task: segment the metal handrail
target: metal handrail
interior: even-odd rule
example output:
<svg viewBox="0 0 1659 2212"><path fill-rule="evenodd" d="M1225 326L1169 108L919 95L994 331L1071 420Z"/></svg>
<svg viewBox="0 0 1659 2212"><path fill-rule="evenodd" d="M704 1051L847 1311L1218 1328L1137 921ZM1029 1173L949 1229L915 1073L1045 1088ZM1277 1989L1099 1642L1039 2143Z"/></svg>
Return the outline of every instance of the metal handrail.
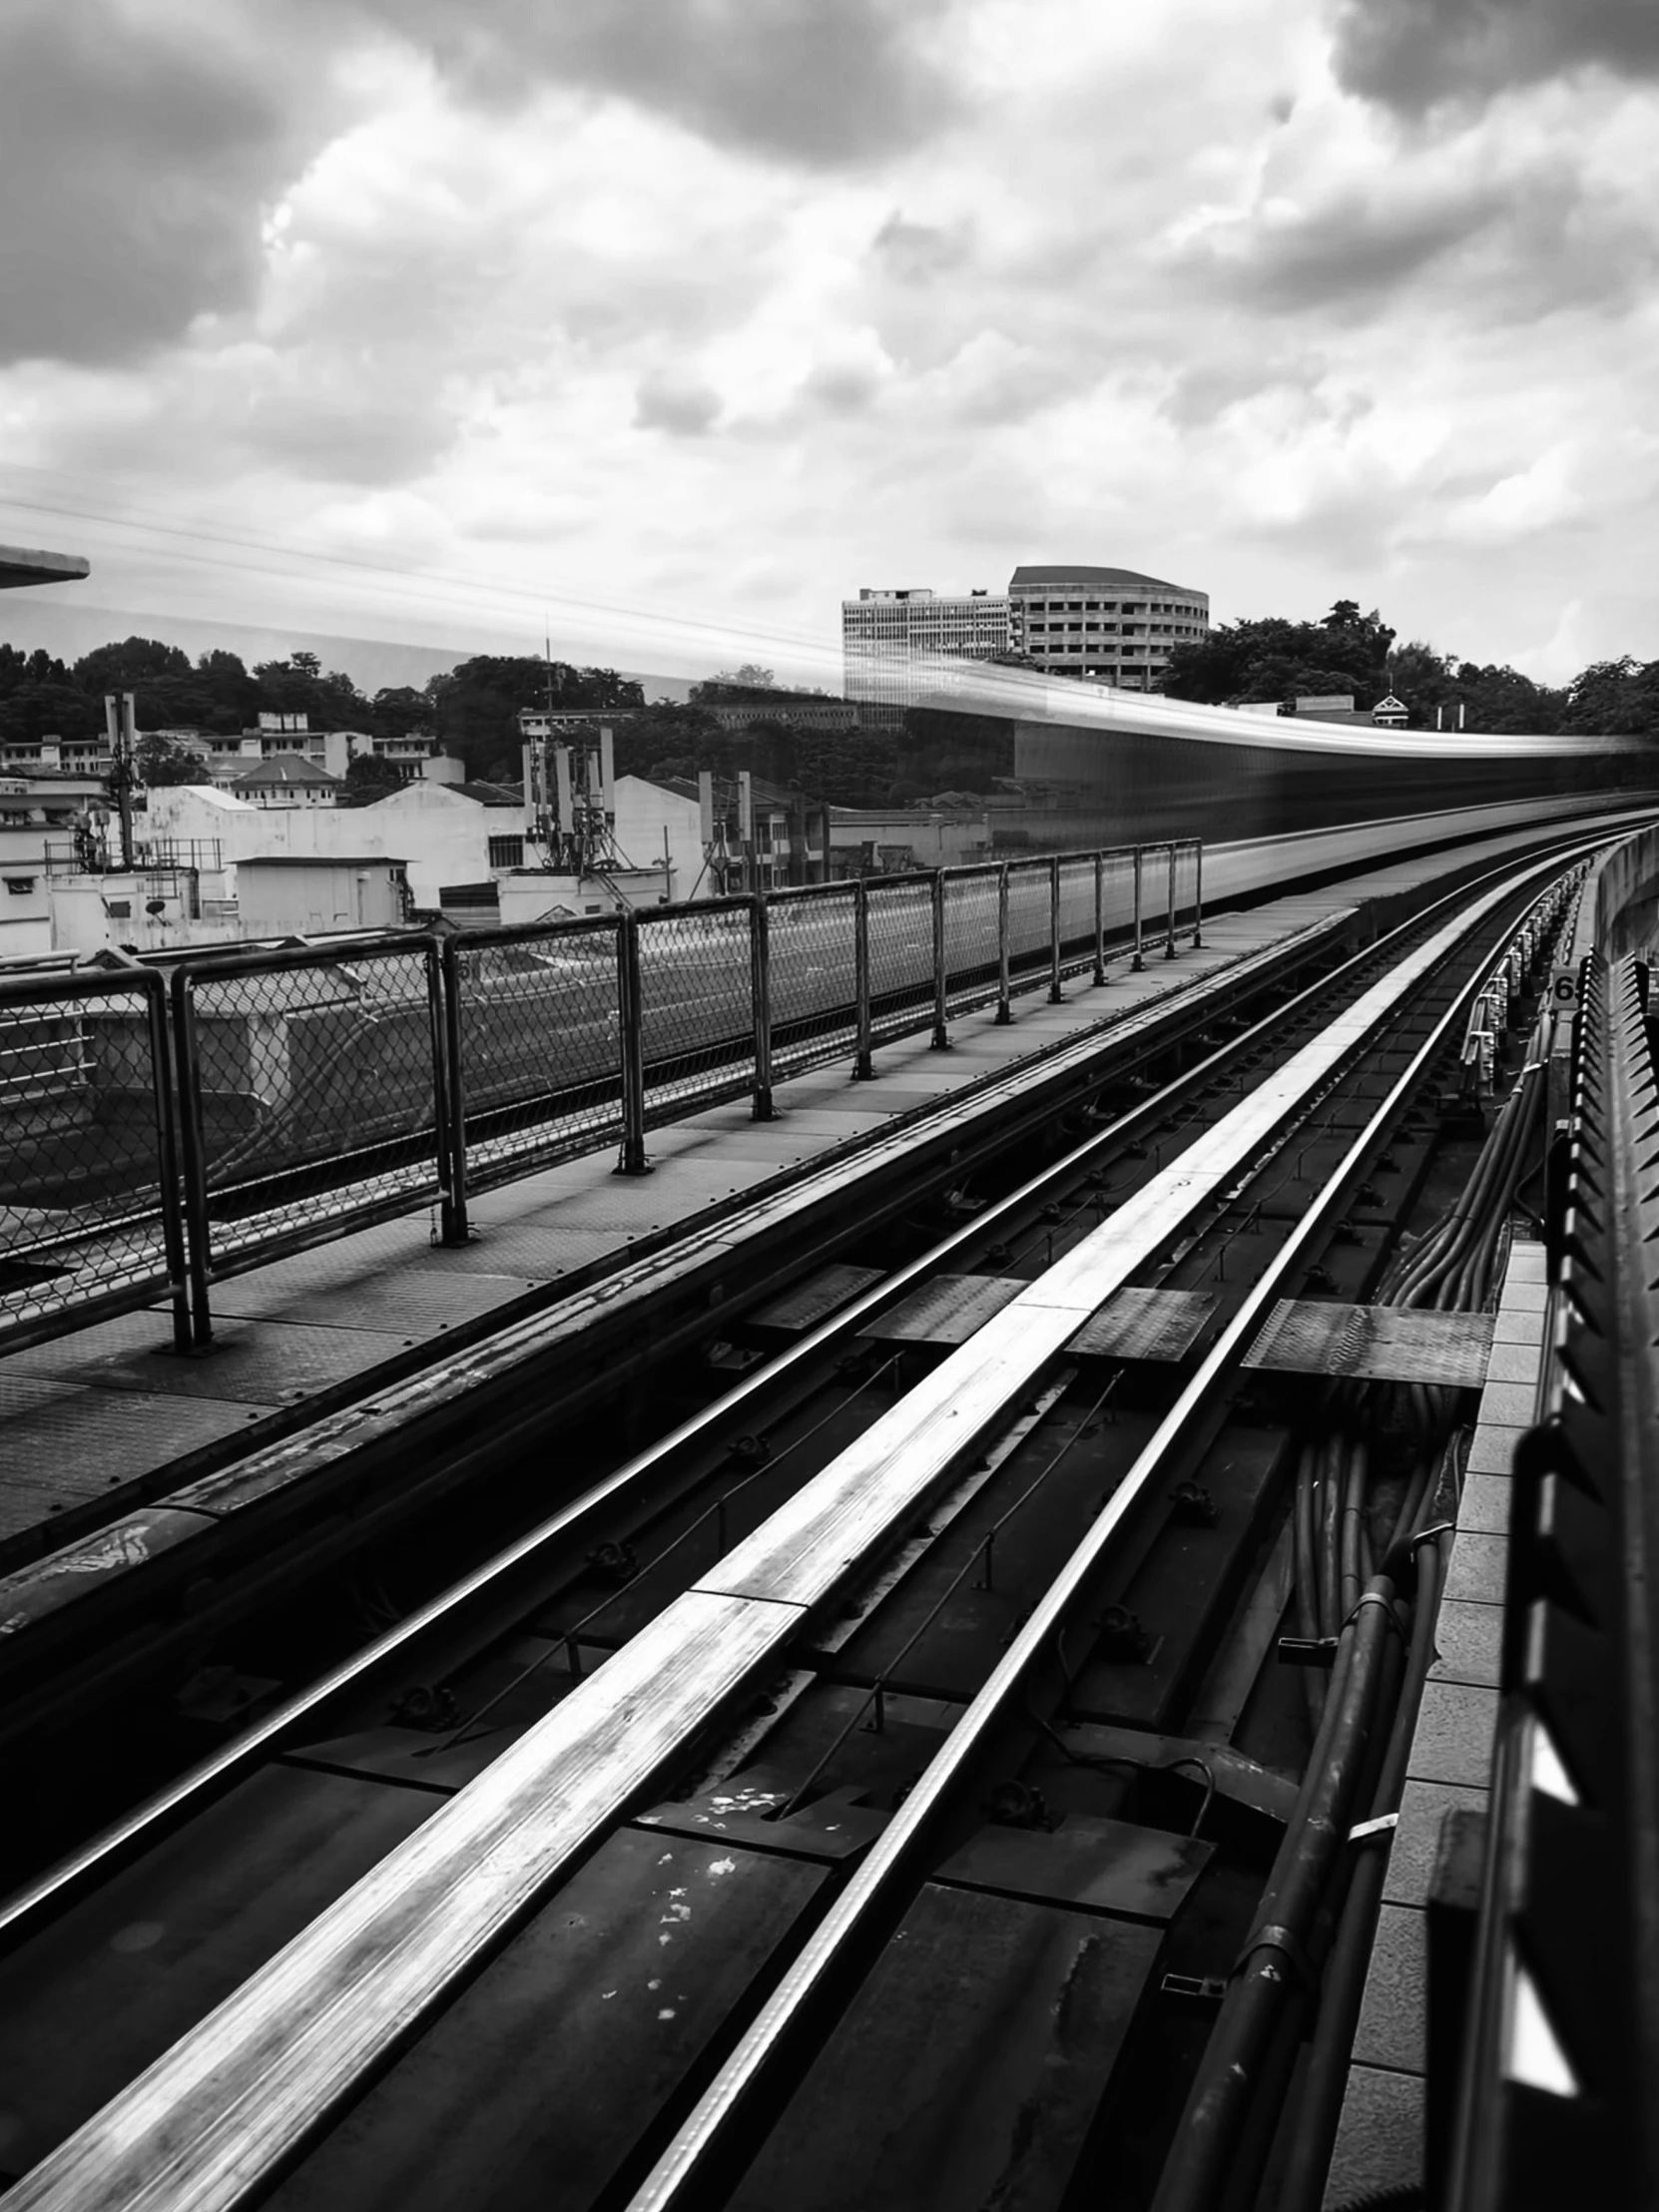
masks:
<svg viewBox="0 0 1659 2212"><path fill-rule="evenodd" d="M619 1137L619 1173L648 1173L647 1127L738 1089L749 1091L757 1120L771 1118L777 1052L821 1058L845 1048L856 1079L871 1076L876 1043L922 1028L945 1050L951 1020L973 1005L994 1005L997 1022L1009 1021L1014 991L1043 988L1058 1002L1067 973L1106 982L1105 868L1132 861L1132 964L1143 965L1145 861L1167 865L1166 954L1175 954L1179 857L1198 854L1191 934L1201 943L1201 839L1177 838L1056 853L1013 854L951 866L666 904L641 911L469 928L386 930L247 948L217 946L126 962L119 968L0 975L0 1013L137 990L152 1010L156 1142L163 1167L157 1208L180 1349L206 1350L213 1342L212 1285L221 1275L430 1200L445 1245L468 1241L469 1121L495 1116L486 1182ZM240 1146L257 1173L210 1168L198 1000L200 984L372 970L397 959L418 961L421 980L406 974L393 1005L404 1049L424 1025L430 1044L403 1104L406 1123L318 1160L302 1152L282 1157L283 1129L304 1116L305 1093L274 1133L252 1091L246 1109L257 1118ZM469 1062L465 1013L479 954L590 942L616 1031L597 1072L592 1021L585 1064L544 1076L532 1051L529 1088L497 1108ZM749 1012L740 1032L710 1038L706 1065L677 1065L669 1088L648 1095L642 938L668 924L729 922ZM773 998L773 921L813 899L845 906L852 995L792 1022L779 1042ZM870 898L925 895L931 940L912 977L882 988L871 977ZM995 928L951 965L951 890L971 881L996 885ZM1047 927L1015 951L1011 936L1010 883L1047 879ZM1068 867L1093 875L1089 924L1066 931L1063 885ZM110 1302L70 1297L33 1335L77 1325ZM257 1225L216 1254L215 1215L239 1210ZM156 1294L155 1275L115 1297L129 1305ZM293 1010L278 1002L257 1016L280 1030ZM0 1309L0 1347L21 1340ZM1035 918L1022 900L1022 928Z"/></svg>

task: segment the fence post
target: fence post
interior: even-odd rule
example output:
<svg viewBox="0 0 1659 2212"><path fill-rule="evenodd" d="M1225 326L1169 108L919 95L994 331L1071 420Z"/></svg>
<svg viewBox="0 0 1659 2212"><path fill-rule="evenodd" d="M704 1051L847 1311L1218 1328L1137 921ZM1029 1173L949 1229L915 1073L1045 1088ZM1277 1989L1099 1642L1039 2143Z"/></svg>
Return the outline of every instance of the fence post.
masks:
<svg viewBox="0 0 1659 2212"><path fill-rule="evenodd" d="M1176 958L1176 888L1177 844L1172 838L1168 851L1167 902L1165 959Z"/></svg>
<svg viewBox="0 0 1659 2212"><path fill-rule="evenodd" d="M855 1044L853 1080L873 1080L869 937L869 901L867 880L860 874L855 880L854 897Z"/></svg>
<svg viewBox="0 0 1659 2212"><path fill-rule="evenodd" d="M1133 852L1133 944L1132 971L1142 971L1145 964L1143 950L1143 898L1144 848L1137 843Z"/></svg>
<svg viewBox="0 0 1659 2212"><path fill-rule="evenodd" d="M651 1172L645 1154L645 1078L643 1028L643 987L641 971L638 915L630 910L619 918L617 943L622 1139L617 1175L638 1176Z"/></svg>
<svg viewBox="0 0 1659 2212"><path fill-rule="evenodd" d="M1202 837L1195 841L1195 910L1193 932L1193 945L1195 949L1202 948L1202 878L1203 846Z"/></svg>
<svg viewBox="0 0 1659 2212"><path fill-rule="evenodd" d="M770 993L770 947L769 904L765 894L757 894L751 906L751 970L755 1068L753 1119L766 1122L776 1118L772 1072L772 1035Z"/></svg>
<svg viewBox="0 0 1659 2212"><path fill-rule="evenodd" d="M997 903L998 993L995 1019L996 1025L1008 1025L1011 1021L1010 945L1010 879L1008 862L1003 862L998 870Z"/></svg>
<svg viewBox="0 0 1659 2212"><path fill-rule="evenodd" d="M466 1106L462 1046L460 950L453 936L440 945L434 942L427 953L432 1002L437 1154L440 1186L440 1243L446 1247L464 1246L469 1240L466 1186L465 1123Z"/></svg>
<svg viewBox="0 0 1659 2212"><path fill-rule="evenodd" d="M1094 923L1093 969L1092 982L1095 987L1103 986L1106 981L1104 949L1104 902L1105 856L1104 851L1096 850L1093 860Z"/></svg>
<svg viewBox="0 0 1659 2212"><path fill-rule="evenodd" d="M158 1147L158 1183L161 1195L163 1238L173 1316L174 1350L182 1355L191 1351L191 1314L173 1096L173 1071L168 1018L167 985L160 974L150 970L144 981Z"/></svg>
<svg viewBox="0 0 1659 2212"><path fill-rule="evenodd" d="M949 1049L947 1018L947 981L945 935L945 870L941 868L932 871L932 934L934 981L934 1011L931 1045L934 1050Z"/></svg>
<svg viewBox="0 0 1659 2212"><path fill-rule="evenodd" d="M213 1335L209 1290L211 1247L200 1066L191 971L182 965L173 971L171 986L180 1121L179 1127L184 1195L184 1213L191 1316L190 1349L200 1352L211 1348Z"/></svg>
<svg viewBox="0 0 1659 2212"><path fill-rule="evenodd" d="M1051 945L1049 1003L1058 1004L1064 1002L1061 981L1061 857L1056 853L1050 859L1050 925Z"/></svg>

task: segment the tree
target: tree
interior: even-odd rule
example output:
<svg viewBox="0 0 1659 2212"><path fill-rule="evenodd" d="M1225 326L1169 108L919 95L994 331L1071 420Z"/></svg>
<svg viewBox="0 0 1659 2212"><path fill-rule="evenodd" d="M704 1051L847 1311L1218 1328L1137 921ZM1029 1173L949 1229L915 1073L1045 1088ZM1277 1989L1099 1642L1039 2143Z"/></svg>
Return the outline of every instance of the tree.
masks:
<svg viewBox="0 0 1659 2212"><path fill-rule="evenodd" d="M1567 688L1563 727L1587 735L1620 735L1659 738L1659 660L1640 665L1628 654L1619 660L1593 664L1575 677Z"/></svg>
<svg viewBox="0 0 1659 2212"><path fill-rule="evenodd" d="M219 734L231 735L253 724L260 707L260 689L239 655L224 649L215 649L200 656L196 668L196 678L209 702L204 726Z"/></svg>
<svg viewBox="0 0 1659 2212"><path fill-rule="evenodd" d="M310 729L365 729L370 718L370 706L343 672L322 672L316 655L301 651L290 654L288 661L258 664L254 672L260 711L306 715Z"/></svg>
<svg viewBox="0 0 1659 2212"><path fill-rule="evenodd" d="M690 686L689 699L694 704L741 703L745 695L755 692L770 692L777 689L775 671L757 664L745 663L735 671L718 671L711 678Z"/></svg>
<svg viewBox="0 0 1659 2212"><path fill-rule="evenodd" d="M212 784L212 774L206 762L188 748L154 731L141 735L135 750L134 763L139 781L148 788Z"/></svg>
<svg viewBox="0 0 1659 2212"><path fill-rule="evenodd" d="M1265 703L1299 695L1352 692L1362 706L1372 704L1387 690L1387 663L1395 634L1375 610L1363 615L1356 601L1340 599L1319 623L1297 623L1277 616L1219 626L1200 639L1176 644L1155 688L1166 696L1231 705Z"/></svg>
<svg viewBox="0 0 1659 2212"><path fill-rule="evenodd" d="M105 726L101 702L95 705L80 688L65 680L28 677L0 700L0 736L10 741L36 744L50 736L86 737L95 734Z"/></svg>
<svg viewBox="0 0 1659 2212"><path fill-rule="evenodd" d="M354 755L347 764L342 788L338 795L338 805L351 808L369 805L402 789L404 781L395 763L371 752Z"/></svg>
<svg viewBox="0 0 1659 2212"><path fill-rule="evenodd" d="M100 700L106 692L137 691L159 679L190 680L194 673L190 659L180 648L134 635L121 642L95 648L75 663L73 678L87 693Z"/></svg>
<svg viewBox="0 0 1659 2212"><path fill-rule="evenodd" d="M424 692L410 687L382 688L375 694L370 711L370 728L373 736L386 739L405 740L417 734L430 734L433 723L433 704Z"/></svg>
<svg viewBox="0 0 1659 2212"><path fill-rule="evenodd" d="M554 712L643 708L645 699L640 684L606 668L581 668L537 658L479 655L429 680L426 690L431 722L446 749L461 756L470 777L510 781L519 775L521 741L517 718L522 709L551 707Z"/></svg>

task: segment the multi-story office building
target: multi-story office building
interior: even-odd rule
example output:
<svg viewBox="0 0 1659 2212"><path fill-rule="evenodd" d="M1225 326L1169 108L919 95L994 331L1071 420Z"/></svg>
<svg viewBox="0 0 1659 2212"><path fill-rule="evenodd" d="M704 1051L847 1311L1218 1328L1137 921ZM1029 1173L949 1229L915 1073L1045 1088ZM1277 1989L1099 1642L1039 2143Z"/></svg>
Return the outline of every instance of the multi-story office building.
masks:
<svg viewBox="0 0 1659 2212"><path fill-rule="evenodd" d="M1007 598L1028 659L1044 673L1089 678L1131 690L1147 690L1168 662L1173 646L1203 637L1209 629L1209 595L1121 568L1043 564L1016 567Z"/></svg>
<svg viewBox="0 0 1659 2212"><path fill-rule="evenodd" d="M927 589L862 589L856 599L842 601L842 640L846 700L896 714L939 690L938 657L986 660L1018 648L1017 614L1009 597L976 590L964 595L939 595Z"/></svg>

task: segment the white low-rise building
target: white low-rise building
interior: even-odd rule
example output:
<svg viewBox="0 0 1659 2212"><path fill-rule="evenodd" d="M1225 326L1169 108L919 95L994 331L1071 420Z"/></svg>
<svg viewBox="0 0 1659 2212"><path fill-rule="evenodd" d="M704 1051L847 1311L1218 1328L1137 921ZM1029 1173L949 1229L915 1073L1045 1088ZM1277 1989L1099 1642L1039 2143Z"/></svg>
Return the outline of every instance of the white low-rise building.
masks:
<svg viewBox="0 0 1659 2212"><path fill-rule="evenodd" d="M243 859L275 857L333 859L354 855L397 860L405 866L413 907L434 912L442 906L445 887L479 883L525 864L526 817L521 796L511 788L475 783L444 785L420 780L364 808L254 806L206 786L164 787L149 794L148 836L174 844L216 842L228 869Z"/></svg>

